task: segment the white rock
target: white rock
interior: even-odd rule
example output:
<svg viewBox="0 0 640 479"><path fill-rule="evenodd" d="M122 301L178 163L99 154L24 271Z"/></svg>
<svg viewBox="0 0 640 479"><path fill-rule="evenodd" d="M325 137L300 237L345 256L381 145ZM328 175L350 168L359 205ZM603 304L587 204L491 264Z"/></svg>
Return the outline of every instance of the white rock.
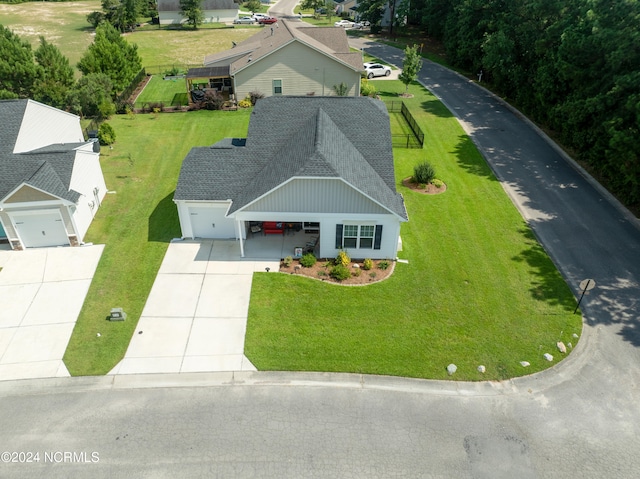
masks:
<svg viewBox="0 0 640 479"><path fill-rule="evenodd" d="M553 361L553 356L551 354L547 353L546 353L542 356L548 361Z"/></svg>
<svg viewBox="0 0 640 479"><path fill-rule="evenodd" d="M485 373L486 369L484 365L479 365L477 368L478 372L483 373Z"/></svg>
<svg viewBox="0 0 640 479"><path fill-rule="evenodd" d="M573 347L571 342L570 342L567 344L568 348L572 349Z"/></svg>
<svg viewBox="0 0 640 479"><path fill-rule="evenodd" d="M96 336L98 337L101 337L101 334L99 333L98 332Z"/></svg>
<svg viewBox="0 0 640 479"><path fill-rule="evenodd" d="M572 336L573 338L577 339L579 336L575 333L573 333Z"/></svg>
<svg viewBox="0 0 640 479"><path fill-rule="evenodd" d="M449 375L451 375L455 373L457 369L457 367L456 365L452 363L447 366L447 371Z"/></svg>
<svg viewBox="0 0 640 479"><path fill-rule="evenodd" d="M564 354L568 351L567 350L566 347L564 343L560 341L561 342L557 342L557 347L560 352Z"/></svg>
<svg viewBox="0 0 640 479"><path fill-rule="evenodd" d="M520 364L522 367L529 367L530 365L530 363L526 361L521 361Z"/></svg>
<svg viewBox="0 0 640 479"><path fill-rule="evenodd" d="M360 267L360 265L356 263L354 263L353 266L353 268L359 269Z"/></svg>

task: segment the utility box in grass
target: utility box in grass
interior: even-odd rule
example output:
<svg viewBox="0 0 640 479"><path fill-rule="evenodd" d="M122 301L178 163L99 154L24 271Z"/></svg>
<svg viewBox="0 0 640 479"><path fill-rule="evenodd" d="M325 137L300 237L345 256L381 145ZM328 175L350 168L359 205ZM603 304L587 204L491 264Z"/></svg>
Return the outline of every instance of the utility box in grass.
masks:
<svg viewBox="0 0 640 479"><path fill-rule="evenodd" d="M110 313L109 320L112 321L123 321L126 319L127 315L123 310L123 308L112 308Z"/></svg>

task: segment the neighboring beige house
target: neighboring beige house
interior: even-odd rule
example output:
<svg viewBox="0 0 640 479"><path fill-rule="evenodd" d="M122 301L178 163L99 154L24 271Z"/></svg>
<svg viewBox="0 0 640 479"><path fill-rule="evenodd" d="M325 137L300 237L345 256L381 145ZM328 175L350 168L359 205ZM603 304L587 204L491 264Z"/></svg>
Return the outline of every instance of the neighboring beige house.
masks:
<svg viewBox="0 0 640 479"><path fill-rule="evenodd" d="M14 249L82 244L85 234L107 191L99 160L99 143L84 140L79 117L35 101L25 100L0 100L0 241L6 241Z"/></svg>
<svg viewBox="0 0 640 479"><path fill-rule="evenodd" d="M239 5L232 0L202 0L202 8L204 15L204 23L217 23L215 22L227 23L231 22L238 16ZM180 14L180 4L179 0L157 0L157 6L160 25L185 23L186 19Z"/></svg>
<svg viewBox="0 0 640 479"><path fill-rule="evenodd" d="M364 69L361 52L352 52L349 47L345 30L332 27L320 27L306 26L302 23L281 20L274 24L266 26L255 35L225 51L205 57L204 68L191 70L187 76L187 84L190 91L198 85L235 94L237 99L243 99L250 91L258 91L267 96L313 95L320 96L335 96L334 86L345 83L347 96L359 96L361 73ZM206 76L215 73L215 77Z"/></svg>

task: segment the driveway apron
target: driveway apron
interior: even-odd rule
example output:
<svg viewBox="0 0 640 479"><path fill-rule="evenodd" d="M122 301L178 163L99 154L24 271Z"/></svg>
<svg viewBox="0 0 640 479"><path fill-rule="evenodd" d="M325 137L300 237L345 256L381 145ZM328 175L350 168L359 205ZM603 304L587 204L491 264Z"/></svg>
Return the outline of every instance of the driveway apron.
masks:
<svg viewBox="0 0 640 479"><path fill-rule="evenodd" d="M73 248L69 247L31 249L24 251L0 251L0 342L0 380L70 376L62 359L103 250L103 244Z"/></svg>
<svg viewBox="0 0 640 479"><path fill-rule="evenodd" d="M268 268L277 272L280 259L262 260L240 258L239 246L236 241L212 240L195 241L177 241L170 244L124 358L109 374L197 372L257 370L244 355L244 342L253 273Z"/></svg>

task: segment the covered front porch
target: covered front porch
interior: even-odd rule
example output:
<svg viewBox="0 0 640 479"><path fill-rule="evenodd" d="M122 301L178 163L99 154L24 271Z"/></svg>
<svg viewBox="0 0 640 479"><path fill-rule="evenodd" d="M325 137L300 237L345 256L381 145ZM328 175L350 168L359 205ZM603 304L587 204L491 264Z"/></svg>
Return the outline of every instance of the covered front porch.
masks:
<svg viewBox="0 0 640 479"><path fill-rule="evenodd" d="M243 250L244 258L267 259L291 257L298 257L307 252L313 252L317 257L319 250L319 229L302 228L298 228L296 223L282 223L282 233L276 234L265 232L264 224L269 222L256 222L250 226L246 238L241 240L241 250ZM250 231L253 226L254 231Z"/></svg>

